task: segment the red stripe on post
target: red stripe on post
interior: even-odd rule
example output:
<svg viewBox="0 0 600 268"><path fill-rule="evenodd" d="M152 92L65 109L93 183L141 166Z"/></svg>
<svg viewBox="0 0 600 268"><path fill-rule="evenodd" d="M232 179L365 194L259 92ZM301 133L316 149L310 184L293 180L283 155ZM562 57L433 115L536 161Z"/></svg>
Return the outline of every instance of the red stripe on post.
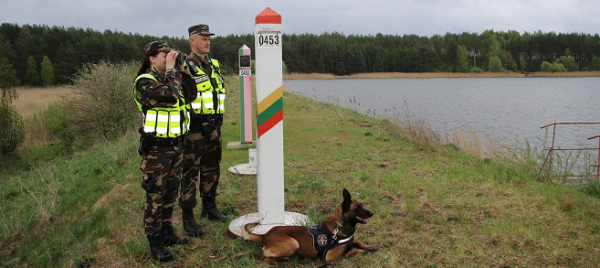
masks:
<svg viewBox="0 0 600 268"><path fill-rule="evenodd" d="M255 20L255 24L281 24L282 22L282 17L278 13L271 9L271 8L267 7L257 16Z"/></svg>
<svg viewBox="0 0 600 268"><path fill-rule="evenodd" d="M260 137L267 132L277 124L283 120L283 110L281 110L278 112L269 119L259 126L257 128L257 132L258 137Z"/></svg>

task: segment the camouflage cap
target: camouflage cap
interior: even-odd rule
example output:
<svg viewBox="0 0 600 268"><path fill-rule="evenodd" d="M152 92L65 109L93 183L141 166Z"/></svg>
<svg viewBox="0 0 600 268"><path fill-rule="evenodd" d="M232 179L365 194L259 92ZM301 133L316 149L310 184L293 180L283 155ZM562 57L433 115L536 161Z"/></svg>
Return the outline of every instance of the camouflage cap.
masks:
<svg viewBox="0 0 600 268"><path fill-rule="evenodd" d="M194 34L207 35L215 35L215 34L210 32L209 30L209 26L205 24L198 24L200 25L195 25L188 28L188 31L190 36Z"/></svg>
<svg viewBox="0 0 600 268"><path fill-rule="evenodd" d="M150 56L158 53L159 52L168 52L172 50L168 45L166 41L154 41L145 45L144 49L145 53L146 56Z"/></svg>

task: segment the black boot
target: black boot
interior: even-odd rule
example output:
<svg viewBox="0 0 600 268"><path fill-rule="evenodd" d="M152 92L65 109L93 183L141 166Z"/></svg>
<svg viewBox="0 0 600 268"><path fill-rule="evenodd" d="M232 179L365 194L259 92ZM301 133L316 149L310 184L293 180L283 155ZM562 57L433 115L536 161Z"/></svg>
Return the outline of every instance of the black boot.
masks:
<svg viewBox="0 0 600 268"><path fill-rule="evenodd" d="M183 225L184 229L190 237L200 237L203 233L203 232L198 224L197 224L193 214L193 209L182 209L182 213Z"/></svg>
<svg viewBox="0 0 600 268"><path fill-rule="evenodd" d="M211 221L215 221L224 222L227 220L227 216L224 215L219 212L217 208L216 203L215 197L202 197L202 202L203 208L200 216L202 217L206 217Z"/></svg>
<svg viewBox="0 0 600 268"><path fill-rule="evenodd" d="M163 241L162 243L165 247L169 247L177 244L180 245L184 245L188 243L188 239L186 238L181 238L176 236L174 230L173 226L169 225L167 225L161 227L161 232L163 237Z"/></svg>
<svg viewBox="0 0 600 268"><path fill-rule="evenodd" d="M162 236L160 232L157 233L152 235L147 235L147 238L149 242L151 251L153 257L161 261L162 262L167 262L173 260L173 256L162 244L163 241Z"/></svg>

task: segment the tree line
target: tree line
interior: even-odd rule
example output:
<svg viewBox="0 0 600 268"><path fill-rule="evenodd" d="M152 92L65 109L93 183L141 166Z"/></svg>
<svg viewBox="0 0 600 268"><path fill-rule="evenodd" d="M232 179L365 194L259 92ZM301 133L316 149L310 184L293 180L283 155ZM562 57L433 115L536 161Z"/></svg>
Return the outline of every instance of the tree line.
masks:
<svg viewBox="0 0 600 268"><path fill-rule="evenodd" d="M414 35L346 35L337 32L318 34L282 34L282 48L286 71L293 73L328 73L338 75L347 75L370 72L488 72L585 71L600 70L600 36L582 33L528 32L486 30L482 33L449 33L429 37ZM0 26L0 74L6 81L1 82L0 87L20 85L33 86L63 84L71 83L73 77L88 63L110 62L115 63L138 61L143 57L142 47L152 40L167 40L171 47L186 53L190 51L187 36L178 37L142 35L109 30L101 31L73 27L3 23ZM210 56L221 61L223 72L229 74L237 73L239 49L245 44L254 51L254 34L237 35L213 36Z"/></svg>

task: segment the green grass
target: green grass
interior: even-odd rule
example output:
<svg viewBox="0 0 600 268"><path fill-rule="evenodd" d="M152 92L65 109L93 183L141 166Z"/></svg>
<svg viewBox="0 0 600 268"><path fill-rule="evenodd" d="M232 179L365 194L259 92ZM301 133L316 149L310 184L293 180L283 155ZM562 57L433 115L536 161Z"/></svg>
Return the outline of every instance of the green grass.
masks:
<svg viewBox="0 0 600 268"><path fill-rule="evenodd" d="M414 142L406 131L385 120L374 119L350 110L314 101L285 92L284 99L285 210L306 214L315 222L326 218L341 200L342 188L346 188L376 214L370 222L357 228L356 239L379 248L378 252L342 259L334 264L338 267L596 267L600 260L600 200L593 194L598 187L583 191L537 180L529 170L505 164L497 159L482 159L463 152L455 146L424 145ZM176 257L173 262L162 264L152 259L142 229L144 193L140 185L139 157L136 151L138 133L132 132L126 136L69 156L32 165L30 170L4 177L0 182L0 267L271 267L262 258L261 245L228 235L228 223L200 222L205 234L187 245L174 247L172 251ZM257 211L256 177L227 173L230 166L249 162L247 149L224 150L218 200L220 209L240 216ZM223 130L223 143L240 140L237 79L231 77L228 81L228 109ZM321 262L292 257L290 267L317 267ZM180 210L176 208L174 218L177 233L182 234Z"/></svg>

